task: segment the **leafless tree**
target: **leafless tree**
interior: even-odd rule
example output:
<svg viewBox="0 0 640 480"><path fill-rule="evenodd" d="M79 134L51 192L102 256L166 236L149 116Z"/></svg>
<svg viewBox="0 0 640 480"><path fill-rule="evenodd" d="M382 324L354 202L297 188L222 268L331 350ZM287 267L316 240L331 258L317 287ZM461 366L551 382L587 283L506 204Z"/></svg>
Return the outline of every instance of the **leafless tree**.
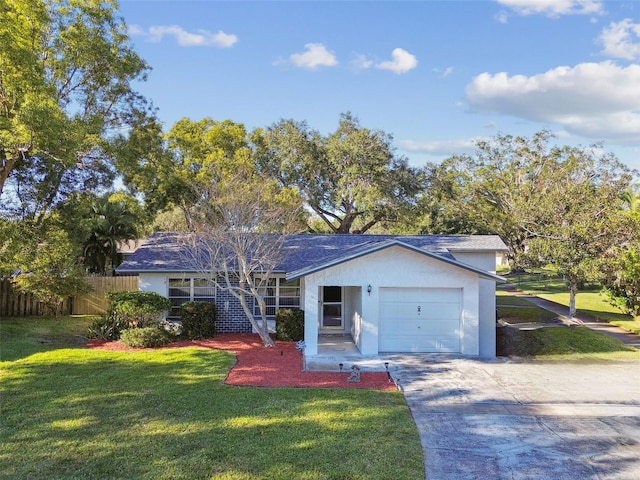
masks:
<svg viewBox="0 0 640 480"><path fill-rule="evenodd" d="M239 170L198 191L197 195L200 200L198 208L193 210L191 221L193 233L185 235L183 253L188 264L195 270L210 279L217 288L228 292L238 300L248 320L260 336L265 346L273 346L274 342L269 334L267 322L266 288L281 258L282 248L287 233L300 232L305 223L302 213L300 198L296 191L281 188L275 183L257 178L251 171ZM260 313L259 322L254 315L251 298L258 304Z"/></svg>

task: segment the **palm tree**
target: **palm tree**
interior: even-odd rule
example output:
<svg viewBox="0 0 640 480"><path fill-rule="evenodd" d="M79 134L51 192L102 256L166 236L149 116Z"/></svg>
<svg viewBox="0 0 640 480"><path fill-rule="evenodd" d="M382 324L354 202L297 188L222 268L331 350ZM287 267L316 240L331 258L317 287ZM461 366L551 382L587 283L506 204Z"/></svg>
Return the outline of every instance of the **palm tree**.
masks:
<svg viewBox="0 0 640 480"><path fill-rule="evenodd" d="M129 240L135 240L138 236L137 224L139 220L135 214L131 211L125 202L118 201L114 202L109 201L108 197L101 197L91 207L92 223L91 234L85 245L84 251L85 255L85 262L91 272L104 274L111 268L115 277L115 269L120 263L122 259L118 252L118 245Z"/></svg>
<svg viewBox="0 0 640 480"><path fill-rule="evenodd" d="M640 184L632 184L625 189L621 194L621 198L624 203L626 208L631 212L636 212L640 211Z"/></svg>

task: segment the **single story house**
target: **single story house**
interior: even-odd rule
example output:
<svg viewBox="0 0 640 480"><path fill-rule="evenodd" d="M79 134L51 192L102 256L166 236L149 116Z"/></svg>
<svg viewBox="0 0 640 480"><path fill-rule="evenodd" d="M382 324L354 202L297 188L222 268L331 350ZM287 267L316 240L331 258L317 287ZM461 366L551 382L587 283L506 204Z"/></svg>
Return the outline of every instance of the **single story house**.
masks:
<svg viewBox="0 0 640 480"><path fill-rule="evenodd" d="M496 254L508 250L502 240L494 235L362 235L297 234L287 236L282 247L281 260L265 291L269 318L273 319L278 308L302 308L305 313L305 356L312 357L318 354L320 335L333 334L349 335L364 357L390 352L453 352L471 356L494 357L496 353L496 283L505 280L495 274ZM236 299L224 290L217 290L207 276L189 267L179 249L188 248L178 241L178 234L156 233L118 267L118 273L139 275L140 290L156 292L170 299L173 306L168 317L179 317L181 303L191 300L213 301L218 306L218 332L251 332L251 326ZM258 307L254 304L254 311L259 319Z"/></svg>

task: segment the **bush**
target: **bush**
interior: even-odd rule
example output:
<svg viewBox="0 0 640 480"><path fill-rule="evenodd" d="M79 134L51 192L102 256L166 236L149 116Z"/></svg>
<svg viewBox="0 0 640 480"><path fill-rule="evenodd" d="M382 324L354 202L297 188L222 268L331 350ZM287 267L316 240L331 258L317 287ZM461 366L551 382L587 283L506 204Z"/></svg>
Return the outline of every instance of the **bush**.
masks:
<svg viewBox="0 0 640 480"><path fill-rule="evenodd" d="M110 341L119 339L121 331L127 327L127 325L110 316L104 316L94 321L88 328L87 337L91 339L98 339Z"/></svg>
<svg viewBox="0 0 640 480"><path fill-rule="evenodd" d="M304 311L296 309L281 309L276 312L276 339L284 341L299 341L304 339Z"/></svg>
<svg viewBox="0 0 640 480"><path fill-rule="evenodd" d="M132 328L122 330L120 339L127 347L157 347L165 345L172 340L172 336L167 332L155 327L144 327L142 328Z"/></svg>
<svg viewBox="0 0 640 480"><path fill-rule="evenodd" d="M183 330L183 334L190 339L196 339L209 338L215 336L216 332L215 324L216 320L216 308L213 303L200 301L194 301L190 302L186 302L181 305L181 319Z"/></svg>
<svg viewBox="0 0 640 480"><path fill-rule="evenodd" d="M618 308L626 314L633 316L637 316L640 309L640 296L629 293L623 288L613 286L611 287L603 287L601 292L606 298L609 304Z"/></svg>
<svg viewBox="0 0 640 480"><path fill-rule="evenodd" d="M156 293L136 291L134 292L110 292L106 296L111 302L108 314L112 321L119 325L125 325L125 328L133 328L156 327L161 319L163 313L171 308L171 304L169 300Z"/></svg>

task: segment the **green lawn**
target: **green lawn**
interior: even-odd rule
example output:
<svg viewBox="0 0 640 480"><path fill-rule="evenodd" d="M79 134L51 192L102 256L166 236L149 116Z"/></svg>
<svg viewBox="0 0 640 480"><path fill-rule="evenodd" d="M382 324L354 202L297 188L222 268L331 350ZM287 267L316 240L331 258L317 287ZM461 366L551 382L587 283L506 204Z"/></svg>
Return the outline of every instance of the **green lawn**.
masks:
<svg viewBox="0 0 640 480"><path fill-rule="evenodd" d="M634 318L621 312L618 308L610 304L600 292L600 286L588 286L583 290L579 291L576 297L576 309L599 319L621 327L640 335L640 316ZM509 281L519 289L530 294L567 306L569 305L569 293L565 283L561 279L555 278L548 272L538 274L532 274L509 278Z"/></svg>
<svg viewBox="0 0 640 480"><path fill-rule="evenodd" d="M640 361L640 350L625 345L620 342L601 333L590 330L585 327L569 327L557 326L535 330L525 330L521 331L515 328L499 329L498 334L498 349L501 354L552 360L571 361L586 360L609 361ZM508 292L498 290L496 300L498 318L512 325L533 322L543 324L552 324L557 315L541 308L523 298L515 296ZM533 293L530 289L527 293Z"/></svg>
<svg viewBox="0 0 640 480"><path fill-rule="evenodd" d="M415 479L424 477L423 456L418 434L402 393L347 389L316 389L231 387L222 382L234 361L231 353L197 348L187 348L129 353L83 349L78 340L89 319L0 319L1 352L3 361L0 365L0 478L31 479L198 479Z"/></svg>

